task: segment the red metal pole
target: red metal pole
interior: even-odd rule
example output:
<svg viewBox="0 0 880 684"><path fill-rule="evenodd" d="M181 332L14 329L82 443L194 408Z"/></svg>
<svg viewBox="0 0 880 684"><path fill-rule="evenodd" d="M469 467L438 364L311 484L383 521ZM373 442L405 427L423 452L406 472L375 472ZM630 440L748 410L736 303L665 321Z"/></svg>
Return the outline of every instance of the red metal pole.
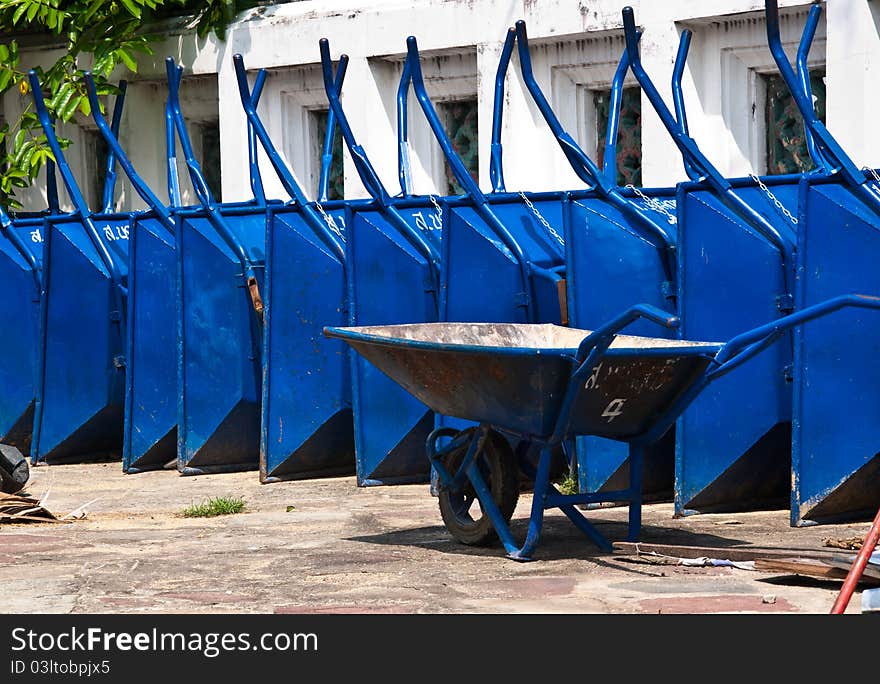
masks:
<svg viewBox="0 0 880 684"><path fill-rule="evenodd" d="M872 526L865 538L861 548L854 561L838 596L831 610L831 614L841 614L845 611L853 592L861 577L869 559L880 539L880 511L879 509Z"/></svg>

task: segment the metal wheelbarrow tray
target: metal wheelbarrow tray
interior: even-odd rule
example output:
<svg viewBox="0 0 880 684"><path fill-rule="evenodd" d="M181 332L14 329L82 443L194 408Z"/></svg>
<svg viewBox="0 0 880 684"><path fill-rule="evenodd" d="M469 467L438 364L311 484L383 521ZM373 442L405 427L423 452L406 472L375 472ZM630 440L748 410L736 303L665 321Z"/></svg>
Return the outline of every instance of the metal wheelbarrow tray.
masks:
<svg viewBox="0 0 880 684"><path fill-rule="evenodd" d="M440 478L440 509L447 527L460 542L483 545L498 535L511 558L528 561L539 538L545 508L558 507L602 549L611 550L611 545L574 506L612 501L629 504L629 539L636 540L640 531L642 494L641 463L645 447L660 438L692 400L711 382L731 371L772 344L791 327L847 306L880 308L880 298L851 295L838 297L738 335L725 344L616 335L624 328L641 317L668 328L676 327L679 319L649 305L636 305L594 332L547 325L475 323L447 323L324 329L328 336L342 338L370 362L436 412L480 423L479 428L434 430L427 443L428 455ZM576 435L593 435L629 443L631 464L628 487L620 490L563 495L549 482L554 447ZM540 449L528 535L523 546L514 541L508 524L518 497L516 466L529 468L526 457L532 448ZM496 433L520 437L516 458ZM469 511L476 499L483 515L475 520Z"/></svg>
<svg viewBox="0 0 880 684"><path fill-rule="evenodd" d="M6 343L0 356L0 442L14 446L27 455L30 451L33 421L35 388L38 364L42 255L42 217L34 217L10 219L1 209L2 233L0 237L0 282L4 284L5 294L0 300L0 320L15 322L13 335L4 336Z"/></svg>

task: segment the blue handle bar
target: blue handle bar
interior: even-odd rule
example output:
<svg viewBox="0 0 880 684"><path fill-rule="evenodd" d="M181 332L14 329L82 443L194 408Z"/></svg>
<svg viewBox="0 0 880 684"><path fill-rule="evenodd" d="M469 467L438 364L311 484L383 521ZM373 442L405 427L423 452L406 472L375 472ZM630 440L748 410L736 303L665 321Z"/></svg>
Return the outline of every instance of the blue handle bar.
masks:
<svg viewBox="0 0 880 684"><path fill-rule="evenodd" d="M266 206L266 198L258 161L258 151L256 143L256 136L252 125L249 121L247 129L248 143L248 151L250 175L250 183L254 197L258 205L262 206ZM257 107L266 79L266 71L260 70L257 75L253 89L250 95L254 108Z"/></svg>
<svg viewBox="0 0 880 684"><path fill-rule="evenodd" d="M838 168L844 180L850 187L875 213L880 214L880 198L868 188L866 178L816 115L812 100L804 91L786 56L780 40L778 7L776 0L765 0L765 8L768 43L775 62L795 101L807 127L812 134L822 156L830 166Z"/></svg>
<svg viewBox="0 0 880 684"><path fill-rule="evenodd" d="M333 145L336 129L336 116L332 109L328 109L326 128L322 153L322 159L318 190L317 194L319 201L327 201L329 194L329 185L333 156ZM345 60L340 59L336 72L335 87L337 92L341 91L348 63L347 55Z"/></svg>
<svg viewBox="0 0 880 684"><path fill-rule="evenodd" d="M176 147L176 135L174 117L169 103L166 99L165 110L166 158L166 176L169 200L171 207L182 207L182 202L178 171ZM175 77L179 80L182 74L182 68L178 67Z"/></svg>
<svg viewBox="0 0 880 684"><path fill-rule="evenodd" d="M163 225L173 233L174 223L169 211L137 173L124 150L102 114L93 77L91 71L86 71L83 76L93 118L99 131L102 135L131 182L133 187L140 197L155 211Z"/></svg>
<svg viewBox="0 0 880 684"><path fill-rule="evenodd" d="M730 208L747 221L777 249L786 263L790 260L789 255L793 247L794 234L783 237L777 229L762 215L737 195L729 182L711 163L699 149L694 140L683 131L663 100L641 63L636 38L636 27L632 8L627 6L622 11L625 36L631 69L665 127L684 156L715 190L721 200Z"/></svg>
<svg viewBox="0 0 880 684"><path fill-rule="evenodd" d="M505 185L503 173L502 146L501 139L504 99L504 84L506 75L516 38L516 32L514 28L510 28L507 32L500 57L495 79L490 162L490 179L494 192L505 192Z"/></svg>
<svg viewBox="0 0 880 684"><path fill-rule="evenodd" d="M369 160L364 149L357 142L341 104L340 93L335 87L332 61L330 54L329 41L322 37L319 42L324 85L329 105L335 116L341 133L350 153L363 185L389 219L431 265L435 277L439 277L440 256L438 250L423 237L419 231L410 226L393 205L392 199Z"/></svg>
<svg viewBox="0 0 880 684"><path fill-rule="evenodd" d="M111 213L113 209L116 180L117 175L115 154L111 147L107 159L105 173L105 181L103 189L102 213ZM122 113L127 86L127 82L123 80L119 84L119 92L115 101L111 124L111 133L118 139Z"/></svg>
<svg viewBox="0 0 880 684"><path fill-rule="evenodd" d="M48 113L43 96L38 76L35 70L31 69L28 73L29 82L37 116L45 134L50 148L55 158L56 164L69 195L79 216L82 221L91 240L110 276L111 280L120 294L124 288L121 273L115 259L101 239L97 229L92 220L91 213L62 151Z"/></svg>
<svg viewBox="0 0 880 684"><path fill-rule="evenodd" d="M681 36L675 61L671 83L676 118L679 130L685 135L689 134L686 112L681 84L693 33L688 29L684 29ZM687 156L683 156L683 162L687 176L693 180L699 180L701 175L699 171L691 162Z"/></svg>
<svg viewBox="0 0 880 684"><path fill-rule="evenodd" d="M822 12L821 5L815 4L811 7L797 51L796 64L802 90L812 103L812 89L808 66L808 58ZM817 144L809 126L805 122L805 137L809 153L817 168L821 173L830 170L828 163Z"/></svg>
<svg viewBox="0 0 880 684"><path fill-rule="evenodd" d="M344 261L344 248L338 237L329 230L324 220L320 217L278 152L256 110L256 101L248 86L246 69L241 54L234 54L233 61L242 105L248 120L249 128L262 145L285 190L301 209L307 221L317 234L336 255L340 260ZM265 70L259 70L255 86L265 79Z"/></svg>
<svg viewBox="0 0 880 684"><path fill-rule="evenodd" d="M242 243L231 229L222 215L202 173L200 165L195 158L179 103L179 89L180 77L173 58L169 57L166 61L166 70L169 92L168 101L193 186L199 200L207 213L207 217L220 236L236 255L242 267L246 280L255 282L255 275L252 263Z"/></svg>

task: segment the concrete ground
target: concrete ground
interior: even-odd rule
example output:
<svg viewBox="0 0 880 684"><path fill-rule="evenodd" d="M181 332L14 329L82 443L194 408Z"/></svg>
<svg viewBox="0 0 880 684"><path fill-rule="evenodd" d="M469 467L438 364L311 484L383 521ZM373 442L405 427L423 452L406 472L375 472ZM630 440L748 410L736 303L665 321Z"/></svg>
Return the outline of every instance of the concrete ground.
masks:
<svg viewBox="0 0 880 684"><path fill-rule="evenodd" d="M124 476L118 463L34 467L27 491L39 498L48 491L47 507L60 516L86 503L87 518L67 524L0 524L0 585L6 590L0 611L10 613L98 613L147 612L184 613L358 612L579 613L828 613L842 582L726 567L691 567L653 564L635 556L598 552L558 511L548 512L544 536L531 564L506 560L500 547L471 548L455 543L447 533L427 484L359 489L352 477L259 485L256 472L184 477L171 470ZM791 549L793 553L829 553L822 540L865 536L870 523L791 529L787 511L702 515L674 520L671 504L644 506L643 542L712 547L723 560L725 548ZM189 519L179 514L187 506L215 496L241 496L246 502L245 513L207 519ZM626 508L594 510L587 514L610 539L624 539ZM513 532L523 535L531 494L521 495ZM847 612L860 612L858 590Z"/></svg>

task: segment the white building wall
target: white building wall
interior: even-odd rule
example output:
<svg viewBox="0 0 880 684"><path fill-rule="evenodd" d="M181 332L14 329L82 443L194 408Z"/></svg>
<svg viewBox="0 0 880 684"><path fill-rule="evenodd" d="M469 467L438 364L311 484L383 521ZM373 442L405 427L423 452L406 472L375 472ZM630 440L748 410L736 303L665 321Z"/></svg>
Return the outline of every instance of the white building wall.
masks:
<svg viewBox="0 0 880 684"><path fill-rule="evenodd" d="M181 87L184 111L193 122L215 118L220 126L223 200L232 201L250 198L245 127L231 56L241 52L249 70L271 70L259 109L276 145L310 194L317 178L309 111L326 106L319 70L318 39L328 37L334 60L344 51L350 59L342 100L355 133L390 192L398 192L395 94L407 35L417 36L429 91L437 102L471 95L478 97L480 186L489 191L489 152L495 70L505 32L518 18L526 21L531 44L535 74L561 121L589 153L595 153L594 116L587 101L588 90L608 86L622 50L621 8L630 3L643 30L641 59L671 108L669 84L680 33L686 26L695 33L683 84L691 133L708 156L726 176L764 171L763 107L759 73L775 71L766 41L761 0L654 1L592 0L308 0L252 10L227 30L227 41L198 40L193 33L173 36L157 47L153 63L144 64L131 90L120 137L140 172L159 196L165 198L163 57L170 54L184 66L189 77ZM880 136L872 125L878 91L873 86L880 59L876 3L869 0L828 0L811 55L811 65L826 65L828 126L858 162L880 164ZM571 170L522 84L517 59L513 58L506 88L503 136L506 181L509 189L566 189L584 186ZM642 98L642 179L645 186L669 185L685 178L680 156L644 94ZM442 186L442 161L412 97L410 113L414 188L418 192L437 192ZM783 38L792 59L810 3L806 0L781 0ZM346 197L365 196L351 160L345 155ZM261 164L268 195L284 197L269 164ZM45 206L43 183L25 196L29 209ZM119 206L127 208L143 206L124 182ZM14 116L19 96L11 93L3 103L6 120ZM22 63L46 61L48 54L24 53ZM70 154L76 173L84 173L83 154Z"/></svg>

